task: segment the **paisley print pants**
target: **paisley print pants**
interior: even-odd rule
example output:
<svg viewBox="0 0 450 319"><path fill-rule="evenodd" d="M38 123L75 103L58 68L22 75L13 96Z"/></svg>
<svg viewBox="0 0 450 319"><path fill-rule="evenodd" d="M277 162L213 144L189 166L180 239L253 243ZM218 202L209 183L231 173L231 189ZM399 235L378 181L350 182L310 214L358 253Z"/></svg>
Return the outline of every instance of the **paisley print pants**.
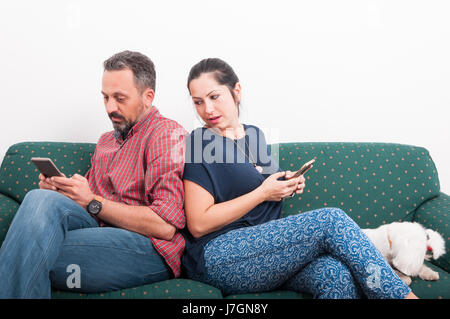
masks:
<svg viewBox="0 0 450 319"><path fill-rule="evenodd" d="M202 281L221 289L225 295L241 293L261 292L282 289L310 293L316 298L404 298L411 290L401 280L377 249L354 221L339 208L324 208L268 222L260 225L233 230L214 239L205 246L205 263L206 269Z"/></svg>

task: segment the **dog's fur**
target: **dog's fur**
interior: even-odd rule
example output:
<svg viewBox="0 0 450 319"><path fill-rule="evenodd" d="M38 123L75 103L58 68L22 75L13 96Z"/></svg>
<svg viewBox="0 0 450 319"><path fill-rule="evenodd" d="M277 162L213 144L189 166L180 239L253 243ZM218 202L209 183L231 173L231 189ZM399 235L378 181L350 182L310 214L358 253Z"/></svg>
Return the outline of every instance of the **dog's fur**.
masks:
<svg viewBox="0 0 450 319"><path fill-rule="evenodd" d="M436 259L445 254L445 241L439 233L430 229L426 229L421 225L415 222L394 222L394 223L383 225L375 229L363 229L363 231L391 265L394 268L398 270L397 272L402 280L409 286L411 282L411 277L418 276L424 280L439 280L439 274L428 267L424 265L424 260L428 260L431 258ZM432 250L431 254L428 247Z"/></svg>

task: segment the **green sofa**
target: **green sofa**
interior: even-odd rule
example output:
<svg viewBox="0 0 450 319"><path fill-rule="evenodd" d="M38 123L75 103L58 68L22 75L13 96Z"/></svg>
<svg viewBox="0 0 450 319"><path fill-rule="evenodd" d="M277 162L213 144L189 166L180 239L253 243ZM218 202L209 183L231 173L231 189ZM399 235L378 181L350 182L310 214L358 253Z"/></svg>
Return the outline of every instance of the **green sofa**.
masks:
<svg viewBox="0 0 450 319"><path fill-rule="evenodd" d="M296 170L306 161L316 157L315 167L306 174L306 188L304 193L284 201L282 212L284 216L301 213L325 206L342 208L361 228L374 228L386 223L397 221L415 221L442 234L446 241L448 250L449 229L450 197L440 191L440 187L437 170L427 150L421 147L386 143L283 143L271 145L273 156L279 159L280 167L285 170ZM14 216L27 191L38 188L38 172L29 159L35 156L52 158L56 165L68 176L78 173L83 175L90 168L90 160L96 144L82 143L40 142L26 142L12 145L5 155L0 170L0 245L3 241ZM291 291L275 291L262 293L224 296L217 288L185 278L178 278L143 286L106 293L86 294L52 290L52 298L165 298L184 299L207 298L228 298L232 299L249 298L312 298L307 294L302 294ZM450 257L448 253L439 259L426 263L433 269L439 272L440 281L424 281L414 277L411 286L414 293L421 298L450 298Z"/></svg>

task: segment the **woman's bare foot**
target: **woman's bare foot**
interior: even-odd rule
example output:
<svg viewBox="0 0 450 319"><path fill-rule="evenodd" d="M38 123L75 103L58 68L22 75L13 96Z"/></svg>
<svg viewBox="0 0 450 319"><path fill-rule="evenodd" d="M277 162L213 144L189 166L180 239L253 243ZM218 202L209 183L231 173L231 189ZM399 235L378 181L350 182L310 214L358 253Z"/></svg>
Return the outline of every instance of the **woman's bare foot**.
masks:
<svg viewBox="0 0 450 319"><path fill-rule="evenodd" d="M412 291L404 298L407 299L419 299Z"/></svg>

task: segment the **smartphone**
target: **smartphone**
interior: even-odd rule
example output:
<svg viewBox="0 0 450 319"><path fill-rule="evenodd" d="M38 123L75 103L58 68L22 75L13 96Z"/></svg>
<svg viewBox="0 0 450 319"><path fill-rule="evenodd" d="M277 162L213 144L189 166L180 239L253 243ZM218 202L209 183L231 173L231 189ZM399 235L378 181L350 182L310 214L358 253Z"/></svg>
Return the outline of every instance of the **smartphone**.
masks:
<svg viewBox="0 0 450 319"><path fill-rule="evenodd" d="M315 159L313 159L303 165L293 176L292 178L294 178L304 174L305 173L311 168L312 168L313 165L312 165L315 161Z"/></svg>
<svg viewBox="0 0 450 319"><path fill-rule="evenodd" d="M50 158L46 158L34 157L31 160L43 175L48 178L48 177L59 176L64 176L59 170Z"/></svg>

